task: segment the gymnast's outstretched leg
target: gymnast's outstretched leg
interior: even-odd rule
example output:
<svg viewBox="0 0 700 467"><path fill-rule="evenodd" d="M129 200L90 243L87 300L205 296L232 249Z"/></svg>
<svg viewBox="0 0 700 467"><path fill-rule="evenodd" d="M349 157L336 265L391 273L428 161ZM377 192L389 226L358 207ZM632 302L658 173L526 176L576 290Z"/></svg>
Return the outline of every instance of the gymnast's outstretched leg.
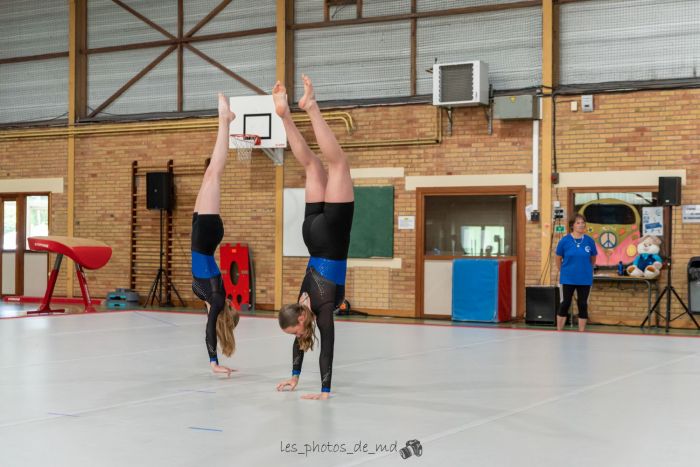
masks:
<svg viewBox="0 0 700 467"><path fill-rule="evenodd" d="M196 199L194 212L201 214L220 214L220 186L228 155L228 139L230 123L234 120L235 114L230 110L227 98L222 94L218 94L218 128L216 141L209 165L206 170L201 186Z"/></svg>
<svg viewBox="0 0 700 467"><path fill-rule="evenodd" d="M287 100L286 88L278 81L275 85L272 93L275 105L275 110L282 120L292 152L297 161L304 167L306 177L305 186L305 199L306 203L318 203L324 201L326 191L327 175L319 158L309 147L303 136L292 119Z"/></svg>
<svg viewBox="0 0 700 467"><path fill-rule="evenodd" d="M353 185L347 156L341 147L331 129L323 117L316 100L312 82L308 76L302 75L305 93L299 102L299 107L305 110L311 121L315 136L322 154L328 163L328 180L325 191L324 201L328 203L339 203L352 202L354 198Z"/></svg>

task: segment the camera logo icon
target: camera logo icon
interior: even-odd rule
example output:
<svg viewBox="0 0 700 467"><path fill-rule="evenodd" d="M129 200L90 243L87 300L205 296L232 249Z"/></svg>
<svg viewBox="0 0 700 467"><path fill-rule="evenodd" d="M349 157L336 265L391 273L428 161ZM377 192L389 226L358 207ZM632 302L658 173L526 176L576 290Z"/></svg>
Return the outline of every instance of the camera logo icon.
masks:
<svg viewBox="0 0 700 467"><path fill-rule="evenodd" d="M423 449L421 443L417 439L406 441L406 446L400 449L399 453L402 459L406 459L410 457L415 454L416 457L420 457L423 453Z"/></svg>

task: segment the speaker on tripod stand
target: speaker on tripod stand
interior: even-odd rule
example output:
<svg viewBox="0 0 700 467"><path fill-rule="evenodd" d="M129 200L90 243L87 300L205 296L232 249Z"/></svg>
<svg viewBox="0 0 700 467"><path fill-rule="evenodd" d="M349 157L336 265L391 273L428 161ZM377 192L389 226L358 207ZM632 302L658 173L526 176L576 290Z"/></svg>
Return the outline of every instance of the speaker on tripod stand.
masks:
<svg viewBox="0 0 700 467"><path fill-rule="evenodd" d="M670 323L686 314L700 330L700 325L690 311L688 307L676 291L672 284L672 252L673 230L673 207L681 205L681 177L659 177L659 185L658 194L659 204L664 208L664 237L666 249L666 256L665 263L667 274L667 280L666 285L657 299L650 309L645 319L640 326L644 327L646 321L651 319L651 315L654 314L665 320L665 331L669 332ZM682 307L684 312L675 317L671 318L671 296L674 296ZM666 296L666 301L665 314L661 314L658 309L661 301Z"/></svg>
<svg viewBox="0 0 700 467"><path fill-rule="evenodd" d="M152 306L157 299L158 306L164 306L168 307L173 306L171 299L171 289L174 291L182 306L184 306L184 302L172 281L168 273L163 267L164 249L163 247L164 211L171 212L174 206L174 191L173 176L172 172L151 172L146 174L147 209L152 210L159 210L160 217L159 240L160 245L159 254L159 268L153 281L146 299L145 304ZM165 301L163 301L163 294L165 288Z"/></svg>

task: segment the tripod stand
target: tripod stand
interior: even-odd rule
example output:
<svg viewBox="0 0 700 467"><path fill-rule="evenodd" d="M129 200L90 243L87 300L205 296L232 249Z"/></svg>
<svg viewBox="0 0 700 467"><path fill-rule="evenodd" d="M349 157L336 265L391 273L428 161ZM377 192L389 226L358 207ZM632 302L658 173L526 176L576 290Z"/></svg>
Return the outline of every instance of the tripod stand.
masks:
<svg viewBox="0 0 700 467"><path fill-rule="evenodd" d="M667 271L667 283L662 292L649 310L647 315L640 327L644 327L645 323L651 319L652 313L666 321L665 330L668 334L670 323L686 314L692 320L696 327L700 330L700 326L684 302L675 289L672 284L672 234L673 226L672 205L666 205L664 208L664 237L666 241L667 249L667 257L666 261ZM673 294L680 304L684 311L675 317L671 318L671 295ZM665 295L666 301L665 315L661 314L658 310L660 303Z"/></svg>
<svg viewBox="0 0 700 467"><path fill-rule="evenodd" d="M174 291L182 307L186 306L177 289L171 280L168 273L163 267L163 259L164 255L163 246L163 209L160 209L160 227L159 232L160 244L159 267L155 278L151 286L145 302L146 305L153 306L154 302L157 298L158 306L166 307L170 307L174 306L171 301L171 297L170 288ZM165 286L165 301L163 303L163 289Z"/></svg>

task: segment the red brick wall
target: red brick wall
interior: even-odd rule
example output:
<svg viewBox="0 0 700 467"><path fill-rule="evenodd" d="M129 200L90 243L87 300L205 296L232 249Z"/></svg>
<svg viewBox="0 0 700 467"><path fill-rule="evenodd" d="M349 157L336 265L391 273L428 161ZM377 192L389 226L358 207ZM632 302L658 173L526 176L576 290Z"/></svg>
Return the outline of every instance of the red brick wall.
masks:
<svg viewBox="0 0 700 467"><path fill-rule="evenodd" d="M98 297L117 287L129 285L131 162L136 161L143 170L164 170L169 159L175 162L177 207L174 213L173 274L177 287L187 300L193 299L189 286L189 226L191 213L206 159L211 153L216 131L213 125L211 129L161 133L137 133L79 138L76 153L76 178L75 235L100 239L114 246L114 257L103 270L89 273L93 294ZM687 185L683 187L683 204L700 204L700 90L681 90L595 95L595 113L570 112L568 102L580 96L558 97L556 108L556 150L558 172L622 170L687 169ZM428 138L434 134L437 115L432 105L403 105L368 108L340 109L351 114L357 128L350 136L337 121L331 126L343 144L383 140L387 146L376 148L347 147L352 168L403 167L407 176L512 173L531 172L531 121L494 121L492 136L488 134L484 108L459 108L454 111L452 136L447 135L447 117L442 120L443 139L441 144L412 145L390 141ZM251 245L256 263L258 304L271 305L274 301L274 166L266 157L256 153L250 166L237 164L233 155L228 163L222 196L222 213L226 229L225 242L248 241ZM388 314L412 315L415 308L415 230L394 230L394 256L402 259L402 269L353 268L349 269L347 295L355 307L384 311ZM66 177L66 143L62 140L13 140L0 143L1 177ZM636 324L642 320L646 297L642 290L631 291L596 287L591 302L591 322ZM675 217L675 257L674 282L682 296L686 297L684 267L689 257L700 254L700 225L681 224L679 207ZM406 190L403 178L355 180L358 185L395 185L395 215L416 215L416 192ZM526 284L540 283L540 223L526 223ZM284 301L295 300L306 259L285 257L282 277ZM52 234L65 234L66 194L52 196ZM285 154L284 187L304 187L304 172L289 153ZM150 239L155 235L158 213L144 210L138 214ZM145 296L151 276L147 269L139 274L138 291ZM566 204L567 188L558 188L556 195ZM308 123L299 126L312 142ZM142 197L145 179L140 177L139 193Z"/></svg>
<svg viewBox="0 0 700 467"><path fill-rule="evenodd" d="M345 148L353 168L392 167L404 168L405 176L417 176L510 173L525 173L530 171L532 122L494 122L493 134L489 136L486 116L483 108L459 108L454 111L452 136L448 135L448 122L446 116L442 122L443 139L441 144L411 145L404 140L429 139L435 132L438 117L435 108L429 105L408 105L373 108L358 108L349 111L358 128L349 136L342 125L332 125L341 144L383 140L388 146L374 149L360 148ZM394 256L402 260L402 269L372 268L350 268L348 272L346 295L356 309L383 310L388 314L413 316L415 308L416 230L398 230L395 222L394 233ZM404 178L376 179L355 179L355 185L382 185L393 184L395 189L395 215L416 215L416 191L406 191ZM284 301L295 300L306 259L285 259L284 272ZM285 167L285 187L303 187L304 179L302 168L289 157ZM309 126L300 126L308 141L314 141ZM539 239L537 231L528 229L528 237L531 242Z"/></svg>
<svg viewBox="0 0 700 467"><path fill-rule="evenodd" d="M63 139L38 139L36 140L8 140L0 142L0 179L51 178L65 178L67 174L67 141ZM63 193L54 193L50 195L51 210L50 225L51 231L57 235L66 235L67 229L67 185L64 184ZM65 281L61 281L56 288L56 294L65 294Z"/></svg>
<svg viewBox="0 0 700 467"><path fill-rule="evenodd" d="M565 96L558 99L556 107L557 164L559 172L686 169L686 185L682 187L682 204L700 204L700 90L668 90L595 95L595 109L593 113L570 112L570 100L579 100L581 96ZM647 303L646 292L642 286L635 290L627 288L620 289L595 285L590 302L591 322L638 324L643 320ZM681 207L674 208L673 252L674 267L672 281L677 291L687 303L687 288L686 268L689 257L700 255L700 224L682 224L681 219ZM566 206L568 189L559 188L556 193L561 201ZM685 317L674 322L674 326L687 326L693 324ZM683 311L674 299L673 304L673 316ZM664 271L658 284L662 289L666 283Z"/></svg>
<svg viewBox="0 0 700 467"><path fill-rule="evenodd" d="M137 180L139 197L137 217L139 228L137 235L144 240L136 270L136 289L145 297L158 269L158 234L159 212L146 210L145 194L146 172L165 171L169 160L174 162L176 208L173 212L172 279L178 290L186 301L198 305L191 290L190 259L190 232L192 212L207 160L211 154L217 129L213 125L211 130L86 137L81 142L75 164L82 168L76 178L76 219L80 219L75 234L90 238L99 238L113 246L114 252L113 258L105 268L90 275L91 285L97 296L115 288L129 286L129 271L132 161L136 161L139 167ZM257 279L258 302L271 304L274 299L274 167L265 157L254 158L250 165L239 163L231 152L222 184L221 213L225 227L224 243L248 242L253 252L258 270Z"/></svg>

